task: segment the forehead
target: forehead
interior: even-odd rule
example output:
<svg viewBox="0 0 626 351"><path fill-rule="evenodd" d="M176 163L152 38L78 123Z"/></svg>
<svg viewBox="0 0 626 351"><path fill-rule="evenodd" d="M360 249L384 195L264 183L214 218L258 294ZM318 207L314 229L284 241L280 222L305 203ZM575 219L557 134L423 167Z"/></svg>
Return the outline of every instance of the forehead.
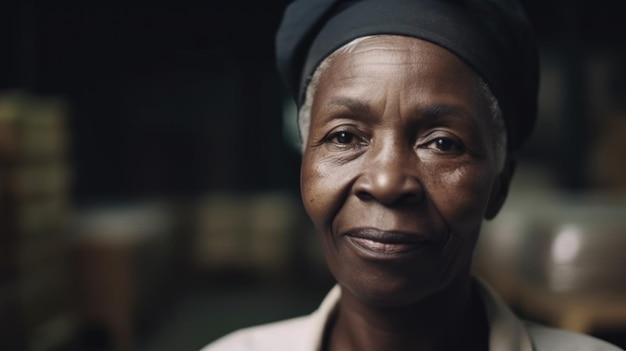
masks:
<svg viewBox="0 0 626 351"><path fill-rule="evenodd" d="M476 108L477 79L473 71L455 55L445 49L426 41L410 37L386 35L378 35L359 39L338 50L322 67L316 89L314 101L332 98L339 95L352 98L367 100L374 103L381 99L398 99L405 105L419 105L434 99L439 102Z"/></svg>

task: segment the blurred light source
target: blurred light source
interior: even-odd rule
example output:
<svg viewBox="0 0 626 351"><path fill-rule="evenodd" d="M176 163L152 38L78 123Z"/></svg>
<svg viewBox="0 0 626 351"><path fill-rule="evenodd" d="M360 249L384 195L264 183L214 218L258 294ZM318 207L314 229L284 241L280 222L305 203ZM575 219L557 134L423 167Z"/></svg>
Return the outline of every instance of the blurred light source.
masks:
<svg viewBox="0 0 626 351"><path fill-rule="evenodd" d="M572 262L576 257L580 249L580 239L581 233L580 229L574 226L564 226L558 233L556 238L553 243L551 250L553 259L558 264L566 264Z"/></svg>

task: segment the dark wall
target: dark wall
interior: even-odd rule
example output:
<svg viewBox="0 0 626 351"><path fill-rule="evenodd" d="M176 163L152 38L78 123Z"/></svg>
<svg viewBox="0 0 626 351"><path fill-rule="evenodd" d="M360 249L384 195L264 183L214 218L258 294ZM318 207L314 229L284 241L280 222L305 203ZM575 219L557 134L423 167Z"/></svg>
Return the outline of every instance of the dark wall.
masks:
<svg viewBox="0 0 626 351"><path fill-rule="evenodd" d="M69 123L75 179L74 193L78 201L114 200L137 196L190 195L217 189L234 190L254 190L258 188L294 188L287 174L298 158L283 145L280 127L284 91L275 71L273 59L273 38L284 4L279 1L212 2L203 6L186 6L175 2L148 6L62 2L25 2L10 9L10 21L4 24L8 29L11 49L3 60L1 88L19 88L34 94L60 96L68 99L72 107Z"/></svg>
<svg viewBox="0 0 626 351"><path fill-rule="evenodd" d="M86 202L161 195L190 196L211 190L230 190L243 191L276 188L297 191L298 155L286 146L280 130L282 102L286 94L274 68L273 38L287 0L210 2L192 6L172 1L144 6L128 4L57 1L40 3L31 0L4 6L0 19L5 44L0 69L0 89L23 89L34 94L66 97L72 107L69 122L75 178L73 193L76 200ZM624 30L617 0L598 0L591 2L556 0L547 1L534 0L525 2L541 44L561 47L576 73L587 50L601 48L621 49ZM569 95L573 101L584 92L585 79L574 74ZM585 116L574 116L574 139L585 130ZM585 165L572 163L561 165L563 173L574 174ZM570 105L573 114L585 107Z"/></svg>

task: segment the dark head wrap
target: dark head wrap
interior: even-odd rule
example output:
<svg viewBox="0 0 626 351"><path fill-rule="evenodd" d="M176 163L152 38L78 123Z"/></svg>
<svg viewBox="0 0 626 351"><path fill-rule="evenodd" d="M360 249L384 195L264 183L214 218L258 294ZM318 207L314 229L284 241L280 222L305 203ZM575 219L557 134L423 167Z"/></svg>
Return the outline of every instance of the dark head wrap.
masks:
<svg viewBox="0 0 626 351"><path fill-rule="evenodd" d="M299 106L303 103L306 87L315 69L324 59L338 48L356 38L369 35L388 34L402 35L419 38L441 46L461 58L483 78L493 92L501 107L506 125L509 151L516 151L533 129L537 112L538 70L538 55L531 28L522 8L517 0L295 0L286 10L276 38L277 63L279 71L288 88Z"/></svg>

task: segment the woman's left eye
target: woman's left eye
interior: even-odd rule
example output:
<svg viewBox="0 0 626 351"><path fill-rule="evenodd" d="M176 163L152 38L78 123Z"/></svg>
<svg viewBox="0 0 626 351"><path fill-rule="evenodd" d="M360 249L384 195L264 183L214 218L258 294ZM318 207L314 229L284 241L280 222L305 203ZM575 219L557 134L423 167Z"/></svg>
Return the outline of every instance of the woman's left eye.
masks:
<svg viewBox="0 0 626 351"><path fill-rule="evenodd" d="M459 153L463 151L463 146L458 142L453 139L444 137L438 137L429 142L427 145L428 148L436 149L437 151L444 152L454 152Z"/></svg>
<svg viewBox="0 0 626 351"><path fill-rule="evenodd" d="M334 135L334 139L337 143L342 144L349 144L353 142L355 138L355 136L351 133L343 131L339 131L341 132L338 132Z"/></svg>

